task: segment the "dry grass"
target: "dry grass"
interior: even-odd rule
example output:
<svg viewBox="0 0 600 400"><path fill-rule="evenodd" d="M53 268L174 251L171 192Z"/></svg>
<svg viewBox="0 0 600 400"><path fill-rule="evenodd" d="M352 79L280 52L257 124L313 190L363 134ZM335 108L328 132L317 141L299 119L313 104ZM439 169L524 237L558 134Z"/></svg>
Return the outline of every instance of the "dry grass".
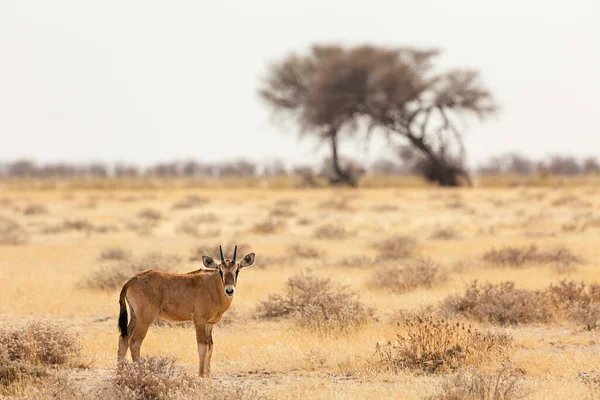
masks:
<svg viewBox="0 0 600 400"><path fill-rule="evenodd" d="M0 245L21 245L25 243L29 240L29 235L26 230L14 221L4 217L0 216Z"/></svg>
<svg viewBox="0 0 600 400"><path fill-rule="evenodd" d="M399 259L408 258L414 254L416 245L416 240L410 237L401 235L397 235L378 242L373 245L374 248L379 251L377 260L382 261L395 261Z"/></svg>
<svg viewBox="0 0 600 400"><path fill-rule="evenodd" d="M220 234L221 230L217 227L215 227L208 222L206 222L207 218L204 214L200 216L188 218L180 222L176 227L176 232L179 233L188 235L196 238L207 237L216 237Z"/></svg>
<svg viewBox="0 0 600 400"><path fill-rule="evenodd" d="M11 393L11 386L38 378L47 376L50 372L47 367L66 364L80 356L81 348L78 340L72 333L61 326L51 321L39 320L34 320L24 324L0 327L0 393Z"/></svg>
<svg viewBox="0 0 600 400"><path fill-rule="evenodd" d="M31 216L36 215L43 215L48 214L48 211L46 207L41 204L31 204L24 208L23 213L25 215Z"/></svg>
<svg viewBox="0 0 600 400"><path fill-rule="evenodd" d="M301 327L321 332L340 331L353 331L373 320L374 311L359 301L356 294L345 287L338 286L332 283L330 279L316 277L307 272L292 277L287 281L285 295L270 295L268 299L260 303L257 310L261 318L293 317Z"/></svg>
<svg viewBox="0 0 600 400"><path fill-rule="evenodd" d="M130 278L139 272L146 270L157 270L169 272L175 271L182 261L182 258L173 254L165 254L157 252L151 252L143 256L131 260L125 259L119 259L117 262L102 266L93 272L79 284L85 288L112 291L118 289Z"/></svg>
<svg viewBox="0 0 600 400"><path fill-rule="evenodd" d="M460 236L457 231L453 228L449 227L445 228L441 228L436 230L431 234L430 239L437 240L453 240L459 238Z"/></svg>
<svg viewBox="0 0 600 400"><path fill-rule="evenodd" d="M486 373L473 368L462 369L457 373L446 381L443 385L441 394L432 398L431 400L512 400L523 399L526 397L523 383L523 373L518 369L505 366L493 373Z"/></svg>
<svg viewBox="0 0 600 400"><path fill-rule="evenodd" d="M120 247L111 247L105 249L101 251L99 258L100 261L126 261L130 260L132 256L131 252Z"/></svg>
<svg viewBox="0 0 600 400"><path fill-rule="evenodd" d="M504 282L496 284L489 283L481 286L474 281L462 296L452 296L443 303L443 309L451 313L460 314L479 321L487 321L495 324L506 325L528 323L546 323L554 321L569 320L583 325L588 329L594 329L599 326L600 318L600 284L593 284L587 285L582 282L562 281L558 284L550 286L542 290L529 290L516 287L514 282Z"/></svg>
<svg viewBox="0 0 600 400"><path fill-rule="evenodd" d="M483 362L450 358L434 370L451 375L423 373L430 370L423 366L372 370L372 355L377 343L397 342L397 334L407 338L406 319L442 316L471 323L484 336L488 329L503 329L514 338L515 346L508 346L506 354L525 371L520 379L528 398L594 399L598 388L593 382L598 369L598 305L596 285L600 282L598 216L593 208L546 207L566 192L548 187L508 188L440 191L434 188L298 190L285 185L275 191L249 187L262 183L248 180L245 188L226 188L234 182L219 182L147 180L132 190L122 189L130 183L112 183L89 190L72 189L89 182L67 183L53 191L51 180L25 184L26 192L9 183L2 187L1 214L27 231L29 240L18 246L0 245L0 274L8 282L0 293L0 327L19 325L24 318L45 318L68 326L80 338L83 360L93 363L90 369L78 369L70 363L54 366L42 366L36 371L47 376L11 383L11 392L18 398L45 399L81 399L124 398L126 390L115 385L116 329L118 290L130 273L118 275L117 266L138 262L146 254L158 251L187 258L171 268L181 273L201 268L195 250L218 259L218 247L221 243L230 258L235 243L240 246L237 254L257 253L256 265L241 272L232 309L214 330L213 386L196 378L198 360L193 330L152 326L141 349L143 357L177 357L176 365L200 386L172 393L171 398L197 398L226 393L233 399L241 393L279 398L393 398L420 399L437 397L447 381L449 395L456 389L459 397L486 397L478 388L492 381L503 360L492 357ZM434 285L395 293L368 284L389 265L404 265L421 255L440 261L449 278ZM289 307L288 282L304 266L314 267L311 277L330 281L329 288L304 295L306 321L298 310L281 317L258 318L257 305L278 294ZM506 248L529 249L535 233L536 253L546 253L562 245L581 260L580 264L561 264L562 252L547 261L526 261L519 267L492 268L493 263L481 260L485 250ZM346 331L322 323L360 316L352 307L338 310L349 316L338 319L335 305L360 299L361 310L373 309L382 321L367 316L368 323L349 323ZM200 238L175 232L178 224L188 218L198 218L201 233L212 225L221 230L217 238ZM62 221L84 221L94 227L117 227L102 234L90 234L77 223L55 235L40 234L44 227L60 225ZM321 240L314 237L315 228L337 221L351 234L341 239ZM465 300L462 310L440 308L450 296L465 297L465 283L476 281L479 292ZM104 290L87 289L88 278L115 267L115 274ZM599 205L598 192L572 186L567 191L585 203ZM211 201L189 209L171 209L184 198L202 193ZM254 225L268 218L286 223L272 234L251 230ZM460 240L430 239L436 227L450 227L460 234ZM52 213L29 216L23 214L24 206L41 203ZM136 217L141 210L159 211L161 220ZM529 303L539 304L542 317L531 317ZM455 360L457 365L473 363L473 369L449 368ZM463 208L446 208L445 202L464 202ZM485 297L484 286L488 283L498 289ZM515 282L511 290L499 288L505 281ZM546 182L532 180L523 184L547 186ZM147 264L130 270L165 267ZM317 258L304 258L314 252L326 253ZM569 280L558 281L556 273L566 274ZM113 249L131 250L129 259L118 250ZM96 208L80 208L92 200ZM562 230L570 222L576 229ZM307 248L290 250L298 243ZM465 379L453 382L463 372ZM343 296L336 293L344 286Z"/></svg>
<svg viewBox="0 0 600 400"><path fill-rule="evenodd" d="M352 234L343 226L339 224L326 224L319 227L314 230L313 236L318 239L342 239L346 238Z"/></svg>
<svg viewBox="0 0 600 400"><path fill-rule="evenodd" d="M398 293L406 292L420 288L430 288L433 286L438 285L445 281L447 277L444 267L430 259L426 258L416 258L405 263L381 267L376 274L374 274L369 284L374 289L383 289Z"/></svg>
<svg viewBox="0 0 600 400"><path fill-rule="evenodd" d="M254 224L251 230L253 233L266 234L272 234L280 232L285 226L285 222L271 218L269 218L261 222Z"/></svg>
<svg viewBox="0 0 600 400"><path fill-rule="evenodd" d="M314 259L319 258L323 256L322 252L321 252L314 247L309 245L303 244L295 244L288 247L287 252L288 255L294 257L308 259Z"/></svg>
<svg viewBox="0 0 600 400"><path fill-rule="evenodd" d="M396 340L381 344L377 344L376 352L373 361L373 366L378 369L386 370L397 373L408 369L432 373L437 372L447 372L468 366L480 366L506 359L512 352L512 338L502 333L484 333L470 325L458 322L444 320L436 317L427 317L423 318L416 316L405 321L402 327L403 331L397 334Z"/></svg>
<svg viewBox="0 0 600 400"><path fill-rule="evenodd" d="M185 198L173 204L172 209L175 210L184 210L188 209L201 207L209 203L211 201L207 198L196 195L187 195Z"/></svg>
<svg viewBox="0 0 600 400"><path fill-rule="evenodd" d="M536 245L530 245L525 247L517 247L509 246L502 248L489 250L483 254L483 260L495 266L518 268L528 264L540 264L542 265L549 264L571 265L583 263L582 258L573 253L569 248L562 246L540 251Z"/></svg>

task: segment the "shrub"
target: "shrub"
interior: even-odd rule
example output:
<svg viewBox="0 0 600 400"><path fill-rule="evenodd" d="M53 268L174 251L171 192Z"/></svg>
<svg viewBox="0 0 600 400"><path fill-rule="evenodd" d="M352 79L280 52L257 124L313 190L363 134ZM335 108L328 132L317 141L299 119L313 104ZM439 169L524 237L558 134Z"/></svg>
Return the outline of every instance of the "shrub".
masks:
<svg viewBox="0 0 600 400"><path fill-rule="evenodd" d="M485 373L474 368L468 368L459 370L457 374L447 380L442 387L442 393L438 396L433 397L432 400L512 400L525 398L523 384L522 373L517 369L512 369L508 366L504 366L492 374Z"/></svg>
<svg viewBox="0 0 600 400"><path fill-rule="evenodd" d="M463 315L476 320L489 322L502 325L537 322L548 322L552 317L543 298L539 293L516 288L514 282L505 282L480 286L475 281L467 289L463 296L452 296L444 301L442 308L449 312Z"/></svg>
<svg viewBox="0 0 600 400"><path fill-rule="evenodd" d="M319 203L317 207L321 209L340 211L347 211L345 212L353 211L353 207L350 207L348 198L344 197L345 198L336 198L323 201Z"/></svg>
<svg viewBox="0 0 600 400"><path fill-rule="evenodd" d="M398 235L376 243L372 246L380 252L376 261L387 260L387 261L409 257L414 253L416 242L414 239L406 236Z"/></svg>
<svg viewBox="0 0 600 400"><path fill-rule="evenodd" d="M20 245L26 243L29 239L29 235L26 230L17 223L9 219L0 216L0 245Z"/></svg>
<svg viewBox="0 0 600 400"><path fill-rule="evenodd" d="M312 220L308 218L304 217L297 219L297 224L300 225L310 225L312 222Z"/></svg>
<svg viewBox="0 0 600 400"><path fill-rule="evenodd" d="M459 237L458 233L452 228L441 228L436 230L431 234L430 238L436 240L450 240L455 239Z"/></svg>
<svg viewBox="0 0 600 400"><path fill-rule="evenodd" d="M343 226L336 224L327 224L322 226L315 229L314 233L314 237L320 239L343 239L349 236L350 234Z"/></svg>
<svg viewBox="0 0 600 400"><path fill-rule="evenodd" d="M116 386L124 389L133 394L135 399L166 399L171 398L174 393L187 388L193 384L193 380L188 376L183 375L179 369L174 365L175 360L173 358L161 357L145 357L135 363L125 364L120 367L115 380Z"/></svg>
<svg viewBox="0 0 600 400"><path fill-rule="evenodd" d="M103 266L89 275L82 284L84 287L109 291L120 288L127 280L139 272L151 269L170 272L175 270L182 260L179 256L170 254L164 254L157 252L151 252L139 258L135 258L132 260L120 260L112 264Z"/></svg>
<svg viewBox="0 0 600 400"><path fill-rule="evenodd" d="M399 206L392 204L381 204L371 207L372 212L383 212L381 213L388 212L393 212L399 210Z"/></svg>
<svg viewBox="0 0 600 400"><path fill-rule="evenodd" d="M559 318L561 317L584 325L586 329L591 330L600 327L600 284L595 283L587 285L582 282L562 281L555 285L550 285L543 293L550 309L554 311L555 316Z"/></svg>
<svg viewBox="0 0 600 400"><path fill-rule="evenodd" d="M582 259L576 255L569 249L565 247L559 247L543 251L538 249L535 245L531 245L527 247L506 247L499 249L494 249L484 252L483 259L493 265L497 266L520 267L527 263L534 264L569 264L569 265L582 263Z"/></svg>
<svg viewBox="0 0 600 400"><path fill-rule="evenodd" d="M196 195L189 195L180 201L173 204L172 209L175 210L179 210L200 207L210 202L210 199Z"/></svg>
<svg viewBox="0 0 600 400"><path fill-rule="evenodd" d="M287 218L296 216L296 212L288 208L282 207L275 207L277 208L273 208L270 212L270 217L278 217Z"/></svg>
<svg viewBox="0 0 600 400"><path fill-rule="evenodd" d="M382 288L398 293L409 291L419 287L429 288L445 280L447 275L442 266L427 258L418 258L401 265L383 266L379 272L373 275L369 286L379 289Z"/></svg>
<svg viewBox="0 0 600 400"><path fill-rule="evenodd" d="M307 258L312 259L322 257L322 254L315 248L309 245L303 244L296 244L288 247L287 251L291 256L301 258Z"/></svg>
<svg viewBox="0 0 600 400"><path fill-rule="evenodd" d="M79 356L81 352L81 347L76 337L63 327L53 322L42 320L34 320L26 324L0 328L0 385L6 387L15 382L19 382L41 377L49 374L46 367L65 364Z"/></svg>
<svg viewBox="0 0 600 400"><path fill-rule="evenodd" d="M375 264L375 260L370 257L362 255L357 255L355 256L347 257L340 260L339 263L340 265L350 267L360 267L371 266Z"/></svg>
<svg viewBox="0 0 600 400"><path fill-rule="evenodd" d="M140 211L137 215L137 217L141 219L146 220L157 222L165 218L163 216L159 211L151 209L147 209Z"/></svg>
<svg viewBox="0 0 600 400"><path fill-rule="evenodd" d="M222 400L261 399L266 397L260 393L240 386L215 382L199 381L186 374L174 364L175 360L171 358L161 357L142 357L139 362L122 365L117 374L108 387L104 388L105 392L104 398L111 398L133 400L191 399Z"/></svg>
<svg viewBox="0 0 600 400"><path fill-rule="evenodd" d="M131 259L131 252L119 247L113 247L102 250L99 257L101 261L126 261Z"/></svg>
<svg viewBox="0 0 600 400"><path fill-rule="evenodd" d="M275 233L279 231L284 227L284 223L274 219L270 218L254 225L251 230L256 233L267 234L271 234Z"/></svg>
<svg viewBox="0 0 600 400"><path fill-rule="evenodd" d="M506 334L498 333L483 333L471 326L466 326L462 323L448 321L432 316L422 318L418 316L407 319L403 324L404 332L398 333L396 340L377 345L373 363L376 368L396 372L406 369L423 371L431 373L436 372L445 372L472 365L476 366L506 357L512 347L512 338Z"/></svg>
<svg viewBox="0 0 600 400"><path fill-rule="evenodd" d="M219 235L221 231L217 228L202 229L203 224L204 226L205 216L195 217L189 218L179 223L176 228L176 232L185 234L194 237L214 237Z"/></svg>
<svg viewBox="0 0 600 400"><path fill-rule="evenodd" d="M58 224L47 227L42 230L42 234L56 234L71 231L84 232L88 235L92 233L105 233L117 231L118 229L112 226L108 225L94 225L87 220L83 219L79 219L71 220L68 219Z"/></svg>
<svg viewBox="0 0 600 400"><path fill-rule="evenodd" d="M33 215L41 215L46 214L49 212L48 211L45 206L44 206L40 204L30 204L32 205L28 205L23 211L23 214L28 216Z"/></svg>
<svg viewBox="0 0 600 400"><path fill-rule="evenodd" d="M329 278L318 278L308 273L301 273L290 278L287 283L284 295L270 295L266 301L262 301L257 308L259 315L264 318L270 318L288 316L294 318L300 326L324 332L329 331L348 331L353 330L373 320L374 310L367 307L357 299L357 294L351 291L347 287L334 285Z"/></svg>

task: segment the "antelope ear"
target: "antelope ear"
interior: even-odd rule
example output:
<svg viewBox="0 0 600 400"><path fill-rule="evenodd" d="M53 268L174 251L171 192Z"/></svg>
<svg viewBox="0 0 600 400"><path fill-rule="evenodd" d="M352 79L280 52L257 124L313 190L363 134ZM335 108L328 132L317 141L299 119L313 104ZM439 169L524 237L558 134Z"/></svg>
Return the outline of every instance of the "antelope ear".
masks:
<svg viewBox="0 0 600 400"><path fill-rule="evenodd" d="M251 266L254 262L255 258L255 253L249 253L244 257L240 263L240 268L247 267Z"/></svg>
<svg viewBox="0 0 600 400"><path fill-rule="evenodd" d="M218 266L212 258L208 256L204 255L203 257L202 255L202 260L205 267L211 269L218 269Z"/></svg>

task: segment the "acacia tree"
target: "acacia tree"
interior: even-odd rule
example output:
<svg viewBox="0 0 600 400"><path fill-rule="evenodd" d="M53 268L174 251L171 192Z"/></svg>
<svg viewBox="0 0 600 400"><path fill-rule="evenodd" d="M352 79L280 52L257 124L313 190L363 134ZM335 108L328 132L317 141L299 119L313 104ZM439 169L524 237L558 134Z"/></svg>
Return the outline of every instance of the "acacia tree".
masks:
<svg viewBox="0 0 600 400"><path fill-rule="evenodd" d="M369 46L345 48L338 46L314 46L308 54L303 56L293 54L271 67L260 91L261 96L279 113L292 115L299 124L302 132L315 134L331 142L333 167L342 182L349 183L348 172L340 166L337 145L340 136L353 134L362 129L371 137L372 132L383 131L389 138L400 137L405 141L401 153L404 159L410 162L428 179L444 186L458 186L462 175L470 183L464 164L465 154L459 122L466 116L473 115L483 118L493 113L496 109L492 96L479 82L479 74L472 70L456 70L439 73L433 70L433 60L439 53L434 50L421 50L406 48L388 48Z"/></svg>

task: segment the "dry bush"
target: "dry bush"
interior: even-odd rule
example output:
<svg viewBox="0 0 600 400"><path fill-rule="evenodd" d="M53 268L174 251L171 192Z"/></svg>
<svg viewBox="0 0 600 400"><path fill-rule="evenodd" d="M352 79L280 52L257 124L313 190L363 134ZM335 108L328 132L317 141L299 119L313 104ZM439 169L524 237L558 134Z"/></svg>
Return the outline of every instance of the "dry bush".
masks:
<svg viewBox="0 0 600 400"><path fill-rule="evenodd" d="M526 264L538 264L543 265L559 263L560 264L579 264L583 262L581 257L574 254L571 250L564 246L546 250L539 250L534 244L526 247L513 247L509 246L502 248L489 250L483 254L483 260L495 266L520 267Z"/></svg>
<svg viewBox="0 0 600 400"><path fill-rule="evenodd" d="M407 236L398 235L376 243L372 246L380 252L377 257L377 261L388 261L410 257L414 253L416 245L416 240Z"/></svg>
<svg viewBox="0 0 600 400"><path fill-rule="evenodd" d="M551 205L555 207L565 206L569 206L573 208L586 208L592 206L592 204L588 202L583 200L577 196L572 194L566 194L560 196L551 202Z"/></svg>
<svg viewBox="0 0 600 400"><path fill-rule="evenodd" d="M455 199L445 204L447 208L454 209L462 209L466 207L466 203L464 203L464 201L460 199Z"/></svg>
<svg viewBox="0 0 600 400"><path fill-rule="evenodd" d="M285 225L282 221L276 220L272 218L268 218L262 222L257 223L252 226L251 231L255 233L266 234L271 234L279 232Z"/></svg>
<svg viewBox="0 0 600 400"><path fill-rule="evenodd" d="M287 253L293 257L313 259L323 257L322 253L314 247L306 244L297 244L288 246Z"/></svg>
<svg viewBox="0 0 600 400"><path fill-rule="evenodd" d="M313 349L306 353L305 360L311 370L314 370L325 367L327 364L327 355L318 349Z"/></svg>
<svg viewBox="0 0 600 400"><path fill-rule="evenodd" d="M344 197L342 198L337 198L326 200L321 202L316 206L320 209L340 211L344 211L349 212L354 210L349 204L349 198Z"/></svg>
<svg viewBox="0 0 600 400"><path fill-rule="evenodd" d="M515 288L514 282L505 282L480 286L475 282L468 288L463 296L452 296L445 300L442 306L443 310L452 313L460 314L473 319L504 325L527 323L546 323L563 319L582 324L588 329L594 329L598 327L600 322L600 284L591 284L587 285L582 282L562 281L558 284L550 286L543 290L533 291Z"/></svg>
<svg viewBox="0 0 600 400"><path fill-rule="evenodd" d="M260 317L266 318L283 317L288 316L294 318L300 326L322 332L335 331L349 331L357 329L372 320L374 315L374 310L366 306L357 299L357 294L346 287L334 285L329 278L320 278L304 272L290 278L287 282L284 295L270 295L268 299L259 303L257 310Z"/></svg>
<svg viewBox="0 0 600 400"><path fill-rule="evenodd" d="M16 382L22 382L48 375L48 366L64 365L80 356L81 350L79 342L75 336L63 327L51 321L35 320L21 325L0 327L0 387L7 387Z"/></svg>
<svg viewBox="0 0 600 400"><path fill-rule="evenodd" d="M165 217L159 211L151 209L146 209L139 212L136 219L128 222L126 225L127 229L137 232L140 236L146 236L152 234L153 231Z"/></svg>
<svg viewBox="0 0 600 400"><path fill-rule="evenodd" d="M116 227L109 225L95 225L87 220L81 219L67 220L62 221L61 223L44 228L41 233L46 234L55 234L72 231L80 232L84 232L88 235L95 233L106 234L106 233L118 231Z"/></svg>
<svg viewBox="0 0 600 400"><path fill-rule="evenodd" d="M173 204L172 209L174 210L178 210L194 208L203 206L209 203L210 199L196 195L188 195L183 199Z"/></svg>
<svg viewBox="0 0 600 400"><path fill-rule="evenodd" d="M591 386L592 388L600 390L600 371L596 371L592 370L587 372L583 371L578 372L578 375L584 384Z"/></svg>
<svg viewBox="0 0 600 400"><path fill-rule="evenodd" d="M46 207L40 204L30 204L23 210L23 214L28 216L35 215L43 215L48 213L48 211Z"/></svg>
<svg viewBox="0 0 600 400"><path fill-rule="evenodd" d="M564 280L555 285L551 285L542 293L547 303L547 307L552 310L556 318L562 318L583 324L586 329L590 330L600 328L600 284L594 283L587 285L583 282L565 281Z"/></svg>
<svg viewBox="0 0 600 400"><path fill-rule="evenodd" d="M441 228L436 230L431 234L430 239L437 240L451 240L459 238L459 234L456 231L456 230L450 227L446 227L448 228Z"/></svg>
<svg viewBox="0 0 600 400"><path fill-rule="evenodd" d="M105 249L101 251L99 258L102 261L126 261L130 260L132 256L130 251L124 249L120 247L111 247Z"/></svg>
<svg viewBox="0 0 600 400"><path fill-rule="evenodd" d="M338 224L326 224L319 227L314 230L313 237L320 239L344 239L352 234L342 226Z"/></svg>
<svg viewBox="0 0 600 400"><path fill-rule="evenodd" d="M371 208L372 211L377 212L389 212L398 211L399 209L400 208L396 205L390 204L379 204L381 205L376 205L372 207Z"/></svg>
<svg viewBox="0 0 600 400"><path fill-rule="evenodd" d="M437 316L437 310L431 305L422 305L416 308L408 310L404 309L397 309L390 312L387 316L387 323L400 326L409 320L417 318L432 317Z"/></svg>
<svg viewBox="0 0 600 400"><path fill-rule="evenodd" d="M59 384L47 388L36 398L51 398L60 400L74 398L80 398L84 400L99 400L103 399L126 400L164 400L168 399L187 400L199 399L212 400L227 400L266 399L265 394L240 385L240 380L229 383L200 380L187 374L180 368L176 366L174 358L160 357L143 357L138 362L123 364L117 370L115 377L89 391L83 391L65 380L55 381Z"/></svg>
<svg viewBox="0 0 600 400"><path fill-rule="evenodd" d="M139 258L135 258L131 260L118 260L117 262L105 265L90 274L80 285L86 288L111 291L119 288L130 278L139 272L146 270L157 270L169 272L176 270L182 260L179 256L171 254L164 254L157 252L151 252Z"/></svg>
<svg viewBox="0 0 600 400"><path fill-rule="evenodd" d="M205 216L200 216L198 217L192 217L185 220L179 223L176 228L176 232L199 238L200 237L214 237L218 236L221 232L219 228L213 228L203 229L203 225L205 225Z"/></svg>
<svg viewBox="0 0 600 400"><path fill-rule="evenodd" d="M151 209L144 209L137 214L137 217L141 219L146 220L157 222L163 219L165 219L164 218L163 214L159 211Z"/></svg>
<svg viewBox="0 0 600 400"><path fill-rule="evenodd" d="M29 239L29 235L26 230L17 223L7 218L0 216L0 245L20 245L26 243Z"/></svg>
<svg viewBox="0 0 600 400"><path fill-rule="evenodd" d="M167 399L172 398L175 393L188 388L194 384L193 378L185 375L175 366L173 358L161 357L146 357L140 359L139 362L124 364L119 369L115 381L116 386L123 390L133 394L133 398L142 400L149 399Z"/></svg>
<svg viewBox="0 0 600 400"><path fill-rule="evenodd" d="M491 374L480 371L474 368L467 368L459 370L457 374L447 380L443 385L441 394L430 399L433 400L508 400L525 399L525 394L523 383L522 372L518 369L512 368L506 365Z"/></svg>
<svg viewBox="0 0 600 400"><path fill-rule="evenodd" d="M296 212L285 207L284 207L279 206L272 209L269 214L271 218L276 217L288 218L296 216Z"/></svg>
<svg viewBox="0 0 600 400"><path fill-rule="evenodd" d="M462 367L483 365L506 358L512 350L512 338L504 333L484 333L469 325L463 323L447 321L436 317L427 316L423 318L416 316L405 321L403 325L404 331L397 334L396 340L382 344L378 343L372 365L377 368L393 372L398 372L406 369L423 371L431 373L436 372L448 372Z"/></svg>
<svg viewBox="0 0 600 400"><path fill-rule="evenodd" d="M294 206L298 204L298 201L294 199L281 199L275 202L275 204L276 207L290 207Z"/></svg>
<svg viewBox="0 0 600 400"><path fill-rule="evenodd" d="M427 258L418 258L399 265L383 266L377 273L373 275L369 284L372 288L379 289L386 289L396 293L400 293L420 288L429 288L444 281L448 277L444 267Z"/></svg>
<svg viewBox="0 0 600 400"><path fill-rule="evenodd" d="M369 267L375 265L375 260L370 257L362 255L355 255L357 256L352 256L341 259L338 263L339 265L347 267Z"/></svg>
<svg viewBox="0 0 600 400"><path fill-rule="evenodd" d="M310 225L313 221L311 219L304 217L297 219L297 224L300 225Z"/></svg>
<svg viewBox="0 0 600 400"><path fill-rule="evenodd" d="M480 287L475 280L467 289L463 296L451 296L444 301L442 307L445 311L462 315L480 321L484 321L502 325L538 322L544 323L551 321L552 315L547 308L545 300L537 292L516 288L514 282L505 282L494 284L488 283Z"/></svg>

